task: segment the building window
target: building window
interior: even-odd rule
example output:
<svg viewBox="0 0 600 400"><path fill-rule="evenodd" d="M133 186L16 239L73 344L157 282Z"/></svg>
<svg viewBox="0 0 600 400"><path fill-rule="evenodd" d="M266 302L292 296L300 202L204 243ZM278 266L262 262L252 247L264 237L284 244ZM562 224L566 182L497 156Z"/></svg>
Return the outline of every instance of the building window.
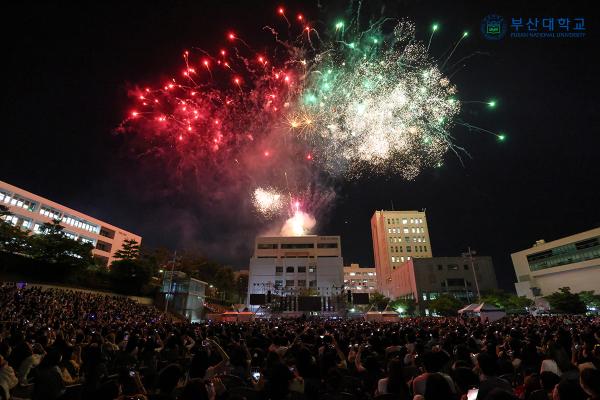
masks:
<svg viewBox="0 0 600 400"><path fill-rule="evenodd" d="M317 246L317 248L338 248L338 243L318 243Z"/></svg>
<svg viewBox="0 0 600 400"><path fill-rule="evenodd" d="M450 264L447 266L448 270L449 271L458 271L459 268L457 264Z"/></svg>
<svg viewBox="0 0 600 400"><path fill-rule="evenodd" d="M313 273L316 272L316 266L309 266L309 273Z"/></svg>
<svg viewBox="0 0 600 400"><path fill-rule="evenodd" d="M275 271L276 275L280 276L281 274L282 276L283 271L283 267L281 266L277 266L276 268L275 266Z"/></svg>
<svg viewBox="0 0 600 400"><path fill-rule="evenodd" d="M286 280L286 287L290 287L294 286L294 280Z"/></svg>
<svg viewBox="0 0 600 400"><path fill-rule="evenodd" d="M275 285L274 283L275 288L279 288L283 286L283 280L275 280Z"/></svg>
<svg viewBox="0 0 600 400"><path fill-rule="evenodd" d="M391 234L392 233L392 229L390 228L388 228L388 233Z"/></svg>
<svg viewBox="0 0 600 400"><path fill-rule="evenodd" d="M276 249L278 248L277 244L264 243L260 243L258 244L257 245L257 249Z"/></svg>
<svg viewBox="0 0 600 400"><path fill-rule="evenodd" d="M100 235L108 238L113 239L115 236L115 231L109 229L104 227L102 227L99 232Z"/></svg>
<svg viewBox="0 0 600 400"><path fill-rule="evenodd" d="M469 268L467 264L466 264L464 265L463 266L464 271L465 270L469 270Z"/></svg>
<svg viewBox="0 0 600 400"><path fill-rule="evenodd" d="M406 235L406 233L409 233L409 228L405 227L404 229L403 227L403 231Z"/></svg>
<svg viewBox="0 0 600 400"><path fill-rule="evenodd" d="M429 251L427 250L427 246L423 246L425 252Z"/></svg>
<svg viewBox="0 0 600 400"><path fill-rule="evenodd" d="M408 221L407 218L403 218L402 221L403 224L407 224Z"/></svg>
<svg viewBox="0 0 600 400"><path fill-rule="evenodd" d="M463 278L448 278L447 281L448 286L458 286L463 287L465 286L465 282Z"/></svg>
<svg viewBox="0 0 600 400"><path fill-rule="evenodd" d="M298 273L305 273L306 271L306 267L304 266L298 266Z"/></svg>
<svg viewBox="0 0 600 400"><path fill-rule="evenodd" d="M287 267L286 268L286 273L294 273L294 268L292 265L291 267L289 266Z"/></svg>
<svg viewBox="0 0 600 400"><path fill-rule="evenodd" d="M98 240L96 244L96 249L107 252L110 252L112 248L112 245L108 243Z"/></svg>
<svg viewBox="0 0 600 400"><path fill-rule="evenodd" d="M299 249L314 248L314 243L282 243L281 245L281 249Z"/></svg>
<svg viewBox="0 0 600 400"><path fill-rule="evenodd" d="M400 258L402 263L403 261L404 263L405 259L402 255ZM410 259L410 257L407 258Z"/></svg>
<svg viewBox="0 0 600 400"><path fill-rule="evenodd" d="M407 252L411 252L411 246L406 246L406 250Z"/></svg>
<svg viewBox="0 0 600 400"><path fill-rule="evenodd" d="M317 281L315 280L310 280L309 283L309 287L313 288L317 287Z"/></svg>
<svg viewBox="0 0 600 400"><path fill-rule="evenodd" d="M306 280L298 280L297 283L298 286L301 287L306 287Z"/></svg>

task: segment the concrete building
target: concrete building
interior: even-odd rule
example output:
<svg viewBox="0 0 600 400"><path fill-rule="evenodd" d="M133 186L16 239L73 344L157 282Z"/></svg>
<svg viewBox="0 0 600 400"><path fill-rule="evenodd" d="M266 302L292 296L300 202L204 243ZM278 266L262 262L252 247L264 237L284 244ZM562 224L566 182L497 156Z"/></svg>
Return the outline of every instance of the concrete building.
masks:
<svg viewBox="0 0 600 400"><path fill-rule="evenodd" d="M253 256L250 260L248 286L248 304L250 294L267 294L269 290L275 296L316 295L324 297L328 297L341 294L343 290L343 262L341 254L340 236L311 236L279 237L256 237Z"/></svg>
<svg viewBox="0 0 600 400"><path fill-rule="evenodd" d="M109 265L114 259L114 254L121 249L124 241L132 239L141 244L142 237L115 226L37 195L4 182L0 181L0 204L7 206L12 214L6 219L13 224L34 233L39 233L42 224L58 219L63 227L65 235L72 239L90 243L95 247L92 251L95 258L105 265Z"/></svg>
<svg viewBox="0 0 600 400"><path fill-rule="evenodd" d="M360 267L359 264L352 264L349 266L344 266L344 290L350 290L354 293L372 293L376 291L377 284L376 279L376 269L371 267Z"/></svg>
<svg viewBox="0 0 600 400"><path fill-rule="evenodd" d="M475 276L480 290L497 289L497 282L491 257L485 256L478 256L473 258L472 264L470 258L456 257L442 257L412 258L399 266L391 272L393 285L389 298L399 298L414 299L417 303L418 308L421 313L426 313L428 301L435 299L442 294L450 294L466 302L473 302L477 300L477 294Z"/></svg>
<svg viewBox="0 0 600 400"><path fill-rule="evenodd" d="M433 257L425 211L385 211L381 210L374 213L371 219L371 226L378 291L389 297L391 296L393 287L392 278L392 272L405 262L414 258Z"/></svg>
<svg viewBox="0 0 600 400"><path fill-rule="evenodd" d="M540 239L530 248L510 254L517 279L515 286L518 295L532 298L549 295L562 287L568 286L575 293L582 291L596 290L596 294L600 293L600 227L549 242Z"/></svg>

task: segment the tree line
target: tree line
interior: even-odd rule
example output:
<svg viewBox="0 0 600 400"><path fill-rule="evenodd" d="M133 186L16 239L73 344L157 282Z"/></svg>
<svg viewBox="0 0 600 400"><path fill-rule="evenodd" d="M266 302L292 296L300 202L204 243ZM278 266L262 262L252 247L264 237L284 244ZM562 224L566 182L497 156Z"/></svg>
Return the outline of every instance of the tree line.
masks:
<svg viewBox="0 0 600 400"><path fill-rule="evenodd" d="M149 295L158 288L162 275L160 271L172 268L185 272L189 276L206 282L212 286L211 291L224 301L237 302L245 298L247 288L247 277L240 275L237 279L232 268L211 260L197 251L185 251L174 257L171 251L163 247L153 248L142 246L134 240L127 240L114 255L114 261L108 266L93 257L93 244L69 238L58 220L41 224L38 235L14 225L6 220L11 214L6 206L0 205L0 251L2 272L7 276L33 280L38 279L54 283L75 284L97 289L110 290L126 294Z"/></svg>

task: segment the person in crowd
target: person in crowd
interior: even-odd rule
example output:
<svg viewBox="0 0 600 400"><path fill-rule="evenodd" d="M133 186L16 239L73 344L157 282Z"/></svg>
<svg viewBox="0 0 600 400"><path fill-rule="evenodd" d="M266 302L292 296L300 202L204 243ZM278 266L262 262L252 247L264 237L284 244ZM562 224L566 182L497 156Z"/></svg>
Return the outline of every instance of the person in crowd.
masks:
<svg viewBox="0 0 600 400"><path fill-rule="evenodd" d="M17 385L19 381L13 369L4 358L4 357L0 355L0 388L1 394L3 399L10 399L10 391Z"/></svg>
<svg viewBox="0 0 600 400"><path fill-rule="evenodd" d="M587 400L600 400L600 370L592 368L587 368L582 371L580 377L580 385L584 392L589 396Z"/></svg>
<svg viewBox="0 0 600 400"><path fill-rule="evenodd" d="M584 316L528 316L508 317L492 322L466 318L427 317L407 318L391 323L342 318L259 319L243 323L206 322L196 323L176 319L154 307L139 304L127 298L62 289L24 288L9 283L0 285L0 355L3 361L0 376L1 395L20 397L21 390L33 390L32 399L115 400L146 399L232 398L255 397L262 400L285 398L327 399L344 393L356 400L367 400L377 394L403 399L418 397L430 400L437 398L465 399L470 389L479 386L478 399L507 399L514 395L526 400L538 389L543 400L581 394L592 399L598 398L597 376L600 347L600 318ZM582 386L580 392L572 390L573 384ZM22 385L13 386L17 377Z"/></svg>
<svg viewBox="0 0 600 400"><path fill-rule="evenodd" d="M486 352L482 352L477 355L476 360L476 369L479 373L480 383L477 399L480 400L485 400L490 392L495 389L503 390L508 392L512 392L512 387L510 382L496 376L497 368L496 360L493 356Z"/></svg>

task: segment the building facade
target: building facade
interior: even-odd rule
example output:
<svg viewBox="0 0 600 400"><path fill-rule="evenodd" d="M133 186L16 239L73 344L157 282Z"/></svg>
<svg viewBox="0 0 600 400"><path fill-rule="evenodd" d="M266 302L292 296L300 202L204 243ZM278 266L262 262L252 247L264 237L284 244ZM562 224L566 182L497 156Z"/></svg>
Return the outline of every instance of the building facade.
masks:
<svg viewBox="0 0 600 400"><path fill-rule="evenodd" d="M372 293L376 291L377 284L376 279L376 269L371 267L360 267L359 264L352 264L349 266L344 266L344 290L350 290L354 293Z"/></svg>
<svg viewBox="0 0 600 400"><path fill-rule="evenodd" d="M573 293L591 290L595 290L597 294L600 293L600 227L549 242L542 240L537 241L535 245L530 248L510 254L517 279L515 286L518 295L532 298L549 295L568 285Z"/></svg>
<svg viewBox="0 0 600 400"><path fill-rule="evenodd" d="M377 283L377 290L390 298L394 285L392 281L392 273L405 262L415 258L432 257L432 251L425 211L385 211L381 210L374 213L371 219L371 227Z"/></svg>
<svg viewBox="0 0 600 400"><path fill-rule="evenodd" d="M265 294L269 292L274 296L301 296L312 295L326 297L342 294L343 288L343 260L341 254L341 244L339 236L312 236L274 237L257 237L255 241L254 254L250 260L248 284L248 305L250 294Z"/></svg>
<svg viewBox="0 0 600 400"><path fill-rule="evenodd" d="M442 257L412 258L396 268L392 273L392 279L394 285L390 294L390 298L402 298L415 300L421 313L427 313L429 301L437 298L442 294L449 294L465 302L475 302L477 298L477 285L480 291L497 289L496 277L491 257L487 256L477 256L472 259L464 257Z"/></svg>
<svg viewBox="0 0 600 400"><path fill-rule="evenodd" d="M11 214L6 220L12 224L39 234L41 225L58 219L63 227L65 235L72 239L90 243L95 247L92 251L95 259L108 266L114 259L114 254L121 249L124 241L132 239L141 244L142 237L85 214L72 209L4 182L0 181L0 204L7 206Z"/></svg>

